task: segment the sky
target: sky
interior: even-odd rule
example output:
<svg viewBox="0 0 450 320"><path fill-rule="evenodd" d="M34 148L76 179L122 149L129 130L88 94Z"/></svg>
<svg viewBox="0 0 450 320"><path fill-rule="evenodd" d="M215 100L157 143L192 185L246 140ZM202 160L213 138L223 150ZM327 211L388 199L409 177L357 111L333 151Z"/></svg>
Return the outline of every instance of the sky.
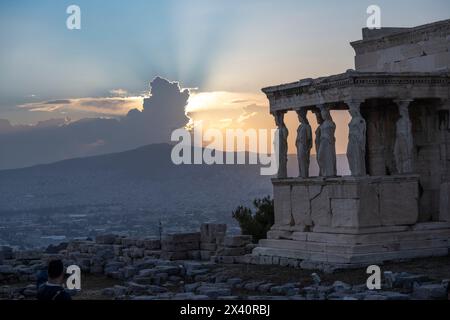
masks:
<svg viewBox="0 0 450 320"><path fill-rule="evenodd" d="M163 1L143 0L123 1L79 0L65 1L43 0L1 0L0 5L0 119L7 119L13 124L35 124L39 121L57 118L68 118L76 120L88 117L110 117L125 116L130 109L142 109L143 98L150 95L150 82L157 76L179 83L181 89L189 88L190 96L186 112L215 126L239 122L251 109L253 114L262 112L266 114L252 120L251 126L273 126L273 119L267 115L267 100L260 91L262 87L295 81L299 79L341 73L354 67L354 52L348 42L361 39L361 31L367 20L366 8L374 3L381 7L383 27L409 27L449 18L450 4L448 0L367 0L315 1L289 0L167 0ZM66 29L66 8L73 3L81 8L81 30ZM337 134L345 136L345 117L337 116L342 128ZM287 121L291 130L295 130L295 121L292 117ZM343 145L338 148L340 152L345 151Z"/></svg>

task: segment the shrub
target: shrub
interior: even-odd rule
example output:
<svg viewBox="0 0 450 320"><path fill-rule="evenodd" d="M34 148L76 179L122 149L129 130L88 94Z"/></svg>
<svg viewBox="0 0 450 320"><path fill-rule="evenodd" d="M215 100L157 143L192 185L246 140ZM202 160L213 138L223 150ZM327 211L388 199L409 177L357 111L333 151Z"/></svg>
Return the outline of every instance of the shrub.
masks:
<svg viewBox="0 0 450 320"><path fill-rule="evenodd" d="M251 209L243 206L239 206L232 214L233 218L239 223L242 233L246 235L253 235L253 241L256 242L262 239L266 239L267 233L274 224L274 203L270 196L268 196L262 199L256 199L252 202L256 210L254 214Z"/></svg>

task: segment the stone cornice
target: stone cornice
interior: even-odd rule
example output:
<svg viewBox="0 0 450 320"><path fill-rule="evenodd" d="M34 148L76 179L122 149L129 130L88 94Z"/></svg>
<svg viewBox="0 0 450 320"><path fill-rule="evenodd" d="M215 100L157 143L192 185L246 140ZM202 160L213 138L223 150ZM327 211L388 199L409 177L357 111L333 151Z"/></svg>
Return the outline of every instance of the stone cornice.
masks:
<svg viewBox="0 0 450 320"><path fill-rule="evenodd" d="M450 73L385 73L363 72L349 71L345 73L316 79L306 79L291 83L265 88L261 90L267 95L271 105L271 110L288 110L298 107L312 106L320 104L343 101L350 99L363 100L373 98L435 98L444 99L449 97L450 79Z"/></svg>
<svg viewBox="0 0 450 320"><path fill-rule="evenodd" d="M389 73L367 72L359 72L351 71L346 73L313 79L306 79L296 82L263 88L262 91L267 95L297 95L312 90L321 90L331 88L336 88L344 86L355 85L406 85L411 84L416 85L420 84L425 85L432 85L449 86L450 73Z"/></svg>
<svg viewBox="0 0 450 320"><path fill-rule="evenodd" d="M450 19L412 28L407 28L398 32L378 38L372 38L355 41L350 43L358 55L366 52L370 52L382 49L406 44L415 43L433 38L444 38L450 35Z"/></svg>
<svg viewBox="0 0 450 320"><path fill-rule="evenodd" d="M358 177L350 176L328 177L330 178L322 177L298 178L292 178L280 179L276 178L272 179L273 185L312 185L351 184L370 183L393 182L403 182L407 181L412 182L418 181L420 177L418 174L407 174L403 175L381 176L370 176Z"/></svg>

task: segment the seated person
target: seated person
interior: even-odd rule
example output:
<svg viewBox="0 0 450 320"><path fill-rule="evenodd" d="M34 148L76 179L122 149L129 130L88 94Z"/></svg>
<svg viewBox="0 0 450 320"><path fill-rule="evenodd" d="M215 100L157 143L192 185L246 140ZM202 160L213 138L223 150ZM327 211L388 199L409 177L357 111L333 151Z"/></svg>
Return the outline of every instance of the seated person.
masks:
<svg viewBox="0 0 450 320"><path fill-rule="evenodd" d="M48 269L48 278L47 282L40 285L38 289L37 296L37 300L53 300L58 301L71 300L71 296L67 293L63 286L64 278L65 273L63 264L61 260L54 260L49 262Z"/></svg>

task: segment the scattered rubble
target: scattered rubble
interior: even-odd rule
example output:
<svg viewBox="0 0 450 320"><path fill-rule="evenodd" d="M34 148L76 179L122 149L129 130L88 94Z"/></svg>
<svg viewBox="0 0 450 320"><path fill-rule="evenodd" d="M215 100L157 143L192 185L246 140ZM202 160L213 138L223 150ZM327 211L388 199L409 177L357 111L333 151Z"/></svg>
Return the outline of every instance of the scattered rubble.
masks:
<svg viewBox="0 0 450 320"><path fill-rule="evenodd" d="M164 299L187 300L217 299L222 300L249 299L254 300L286 299L299 300L376 300L443 299L447 297L446 288L448 279L436 284L428 276L406 273L383 272L383 290L369 291L365 284L353 285L337 280L331 285L325 285L317 273L311 274L311 283L307 285L298 282L274 283L262 279L244 280L238 277L227 277L217 268L218 264L239 263L252 263L248 257L252 247L252 240L250 236L226 236L226 225L204 224L199 233L167 234L162 240L151 238L133 238L110 234L98 236L95 240L75 240L42 250L15 251L7 246L0 247L0 299L33 299L36 295L36 274L46 268L49 259L61 258L66 266L74 264L80 266L82 274L102 275L119 281L120 285L101 289L101 296L107 299L156 300ZM287 259L285 265L290 266Z"/></svg>

